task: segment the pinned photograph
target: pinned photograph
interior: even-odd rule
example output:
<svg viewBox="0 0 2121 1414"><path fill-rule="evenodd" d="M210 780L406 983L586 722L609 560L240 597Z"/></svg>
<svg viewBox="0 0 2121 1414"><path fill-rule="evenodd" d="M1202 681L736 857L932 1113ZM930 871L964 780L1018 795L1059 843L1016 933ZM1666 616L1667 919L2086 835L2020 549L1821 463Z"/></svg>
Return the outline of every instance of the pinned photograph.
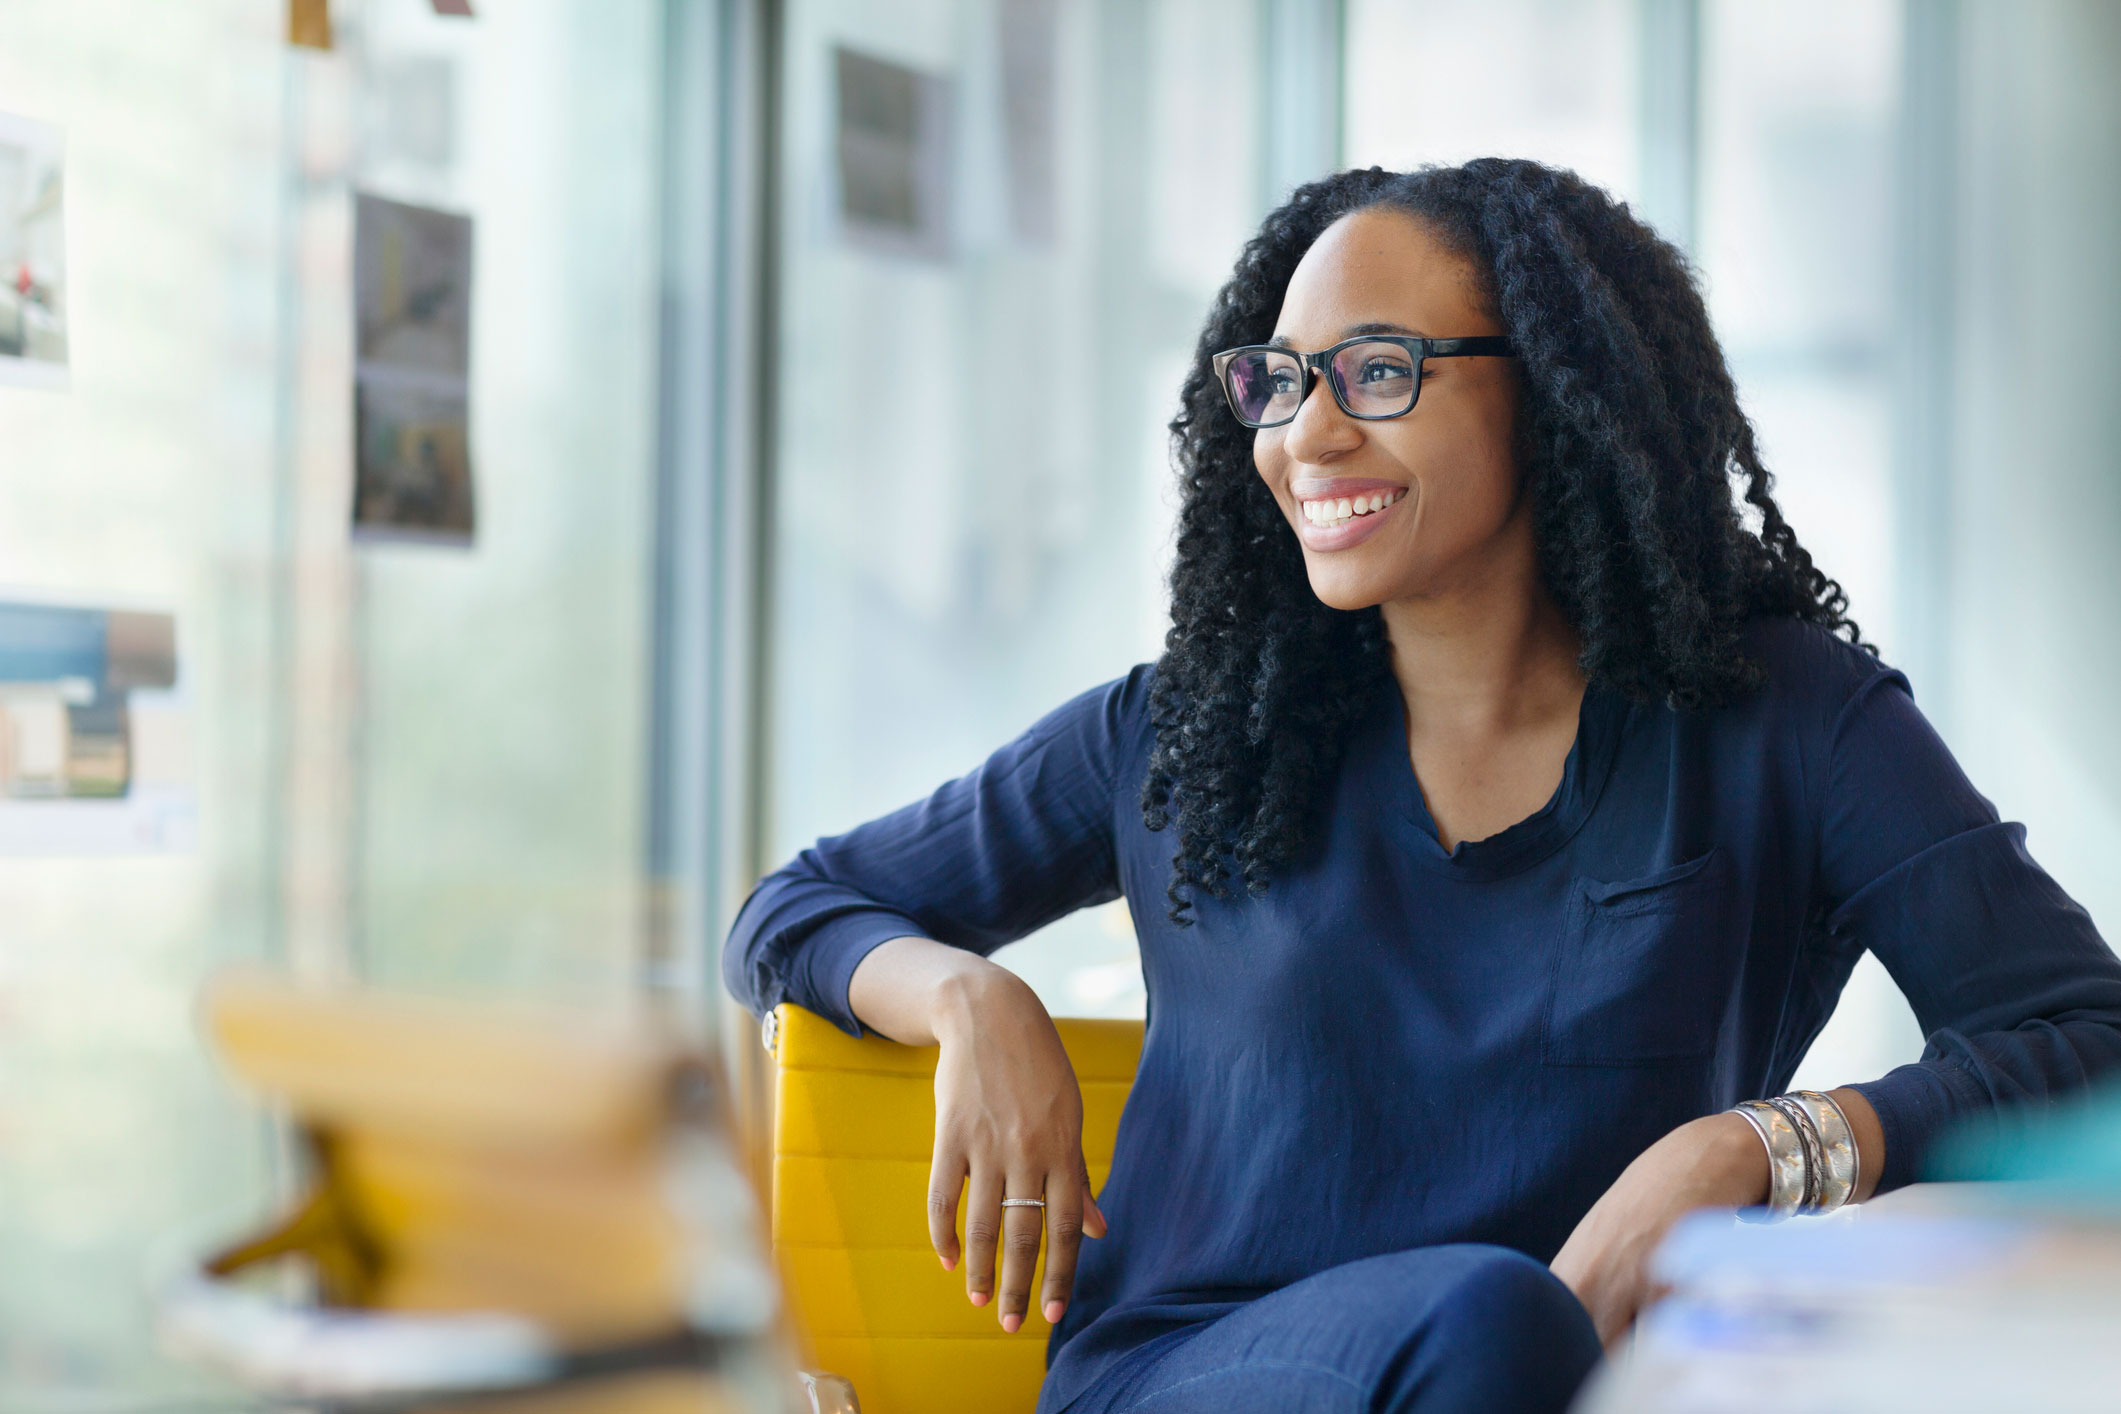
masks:
<svg viewBox="0 0 2121 1414"><path fill-rule="evenodd" d="M850 244L887 253L942 260L950 254L950 160L953 147L953 97L950 79L841 46L834 51L834 87L836 106L837 212L841 233Z"/></svg>
<svg viewBox="0 0 2121 1414"><path fill-rule="evenodd" d="M0 383L48 389L64 388L68 384L69 340L65 278L63 131L52 125L0 112Z"/></svg>
<svg viewBox="0 0 2121 1414"><path fill-rule="evenodd" d="M476 526L468 420L473 226L462 216L361 194L357 197L354 252L356 337L354 534L359 538L469 545Z"/></svg>
<svg viewBox="0 0 2121 1414"><path fill-rule="evenodd" d="M0 856L159 853L190 848L197 820L188 727L180 695L175 618L168 613L0 598Z"/></svg>

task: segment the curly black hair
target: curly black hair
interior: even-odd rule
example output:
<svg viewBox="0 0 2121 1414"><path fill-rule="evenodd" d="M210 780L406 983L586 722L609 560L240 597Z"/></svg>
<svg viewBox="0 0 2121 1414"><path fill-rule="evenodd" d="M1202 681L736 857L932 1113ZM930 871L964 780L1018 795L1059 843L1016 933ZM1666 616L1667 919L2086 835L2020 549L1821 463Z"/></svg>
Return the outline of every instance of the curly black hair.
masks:
<svg viewBox="0 0 2121 1414"><path fill-rule="evenodd" d="M1407 173L1351 169L1298 188L1246 246L1204 325L1171 430L1181 489L1170 627L1150 698L1155 737L1140 800L1148 828L1178 827L1168 901L1173 921L1188 923L1193 890L1225 898L1233 871L1252 895L1304 848L1348 730L1391 669L1380 611L1329 609L1312 594L1297 538L1252 463L1252 433L1231 415L1209 362L1215 351L1269 340L1296 264L1332 222L1377 206L1408 212L1477 269L1486 301L1515 346L1524 383L1516 446L1533 511L1542 579L1583 642L1580 666L1592 684L1685 710L1727 702L1759 687L1764 673L1741 653L1742 627L1755 614L1803 619L1864 645L1841 587L1817 568L1782 515L1686 258L1607 193L1574 174L1524 160L1484 159ZM1733 492L1739 478L1758 527L1747 525Z"/></svg>

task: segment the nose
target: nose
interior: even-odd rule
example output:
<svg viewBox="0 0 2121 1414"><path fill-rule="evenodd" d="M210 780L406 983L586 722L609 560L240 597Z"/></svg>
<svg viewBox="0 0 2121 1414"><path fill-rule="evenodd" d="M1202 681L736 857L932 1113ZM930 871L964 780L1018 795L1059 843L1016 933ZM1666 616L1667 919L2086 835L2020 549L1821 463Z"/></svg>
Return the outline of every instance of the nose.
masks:
<svg viewBox="0 0 2121 1414"><path fill-rule="evenodd" d="M1327 374L1321 370L1313 374L1311 384L1294 420L1285 427L1284 449L1287 455L1304 464L1319 465L1359 447L1363 435L1359 424L1343 412L1326 382Z"/></svg>

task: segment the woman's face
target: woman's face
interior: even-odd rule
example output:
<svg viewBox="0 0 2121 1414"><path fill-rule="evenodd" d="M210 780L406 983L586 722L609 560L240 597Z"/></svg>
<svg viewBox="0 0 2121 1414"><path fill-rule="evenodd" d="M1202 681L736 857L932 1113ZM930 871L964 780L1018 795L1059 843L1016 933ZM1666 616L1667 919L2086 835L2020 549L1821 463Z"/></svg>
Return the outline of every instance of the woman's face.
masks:
<svg viewBox="0 0 2121 1414"><path fill-rule="evenodd" d="M1514 434L1520 388L1515 360L1496 356L1427 359L1416 408L1399 419L1363 422L1343 413L1321 375L1292 423L1257 431L1253 460L1302 544L1311 587L1325 604L1345 611L1467 587L1498 564L1505 535L1530 533L1520 510ZM1484 306L1471 263L1439 242L1417 217L1377 207L1351 214L1329 227L1303 257L1285 293L1273 340L1309 354L1365 332L1450 337L1505 333ZM1391 504L1331 527L1314 524L1303 503L1348 499L1352 507L1382 495Z"/></svg>

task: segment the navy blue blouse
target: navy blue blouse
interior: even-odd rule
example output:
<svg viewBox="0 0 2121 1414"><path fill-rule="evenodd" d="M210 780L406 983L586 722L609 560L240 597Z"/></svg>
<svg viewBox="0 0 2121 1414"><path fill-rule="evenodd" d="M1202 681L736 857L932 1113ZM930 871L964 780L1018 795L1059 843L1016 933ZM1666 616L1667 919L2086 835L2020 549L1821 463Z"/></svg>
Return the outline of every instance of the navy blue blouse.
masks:
<svg viewBox="0 0 2121 1414"><path fill-rule="evenodd" d="M2081 910L2026 853L2023 826L2001 823L1915 707L1903 676L1811 625L1764 619L1746 637L1770 684L1736 705L1687 713L1590 690L1559 788L1542 810L1493 837L1442 848L1411 769L1397 684L1388 680L1347 745L1317 848L1258 898L1199 899L1197 927L1175 927L1165 913L1173 836L1145 829L1137 799L1151 740L1148 667L1071 701L934 796L809 849L761 883L740 915L723 956L726 983L754 1012L791 1000L858 1032L847 989L858 960L886 939L914 934L985 954L1075 909L1125 896L1138 936L1150 1004L1145 1046L1101 1203L1111 1235L1084 1245L1075 1298L1055 1335L1044 1408L1059 1408L1124 1349L1325 1268L1378 1253L1455 1240L1506 1244L1546 1261L1632 1158L1682 1122L1785 1087L1865 948L1877 953L1910 1001L1929 1039L1921 1060L1858 1087L1877 1110L1887 1144L1881 1191L1909 1181L1929 1141L1955 1117L2001 1103L2045 1100L2121 1065L2121 965Z"/></svg>

